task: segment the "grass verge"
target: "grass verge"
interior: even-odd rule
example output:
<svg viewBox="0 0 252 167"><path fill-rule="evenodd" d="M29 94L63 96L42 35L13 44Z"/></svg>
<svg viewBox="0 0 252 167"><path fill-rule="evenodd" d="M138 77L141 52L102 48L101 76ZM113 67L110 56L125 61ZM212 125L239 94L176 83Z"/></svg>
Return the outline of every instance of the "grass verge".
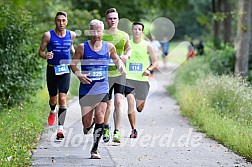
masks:
<svg viewBox="0 0 252 167"><path fill-rule="evenodd" d="M31 166L31 150L35 148L44 129L47 124L48 109L49 109L48 102L49 98L46 86L44 89L40 90L36 96L28 103L21 104L14 108L2 110L0 113L0 165L1 167L18 166ZM76 76L72 75L71 82L71 86L69 91L69 95L68 100L75 96L78 95L79 81Z"/></svg>
<svg viewBox="0 0 252 167"><path fill-rule="evenodd" d="M42 132L46 123L46 119L48 112L45 111L48 110L48 100L47 89L42 89L28 104L22 104L17 107L11 109L7 109L0 112L0 125L1 123L0 132L0 166L31 166L30 160L31 150L35 147L38 140L39 136Z"/></svg>
<svg viewBox="0 0 252 167"><path fill-rule="evenodd" d="M202 62L199 58L186 63L185 65L178 70L175 77L173 86L167 90L172 93L177 100L181 108L182 114L190 118L190 121L193 125L198 126L198 130L207 134L207 136L214 139L236 153L244 157L251 162L252 158L252 117L251 113L252 103L252 87L246 82L238 78L231 76L224 75L220 76L212 75L206 62Z"/></svg>

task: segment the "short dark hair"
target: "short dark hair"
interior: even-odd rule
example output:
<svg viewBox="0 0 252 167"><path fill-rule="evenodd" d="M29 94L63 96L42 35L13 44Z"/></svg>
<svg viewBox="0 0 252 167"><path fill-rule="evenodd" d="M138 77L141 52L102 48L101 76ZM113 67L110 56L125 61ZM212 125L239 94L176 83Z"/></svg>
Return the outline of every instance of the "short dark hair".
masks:
<svg viewBox="0 0 252 167"><path fill-rule="evenodd" d="M62 15L66 17L67 17L67 13L63 11L60 11L56 13L55 19L60 15Z"/></svg>
<svg viewBox="0 0 252 167"><path fill-rule="evenodd" d="M110 13L116 12L117 13L118 13L116 9L117 8L110 8L105 12L105 16L106 16Z"/></svg>
<svg viewBox="0 0 252 167"><path fill-rule="evenodd" d="M141 25L142 26L142 30L144 30L144 24L139 21L134 21L136 22L133 22L132 26L137 25Z"/></svg>

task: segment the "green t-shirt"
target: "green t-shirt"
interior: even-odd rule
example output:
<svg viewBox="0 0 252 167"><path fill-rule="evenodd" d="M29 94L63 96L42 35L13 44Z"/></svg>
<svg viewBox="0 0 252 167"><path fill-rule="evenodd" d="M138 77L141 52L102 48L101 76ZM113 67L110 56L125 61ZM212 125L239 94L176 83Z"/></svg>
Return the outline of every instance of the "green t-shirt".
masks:
<svg viewBox="0 0 252 167"><path fill-rule="evenodd" d="M115 34L109 34L108 30L107 32L106 30L105 33L102 38L102 40L109 42L115 45L118 56L123 55L124 53L124 48L126 41L127 43L126 37L125 39L126 33L124 31L118 30L117 31ZM111 58L110 60L108 72L108 76L111 77L115 77L121 75L117 68L113 62Z"/></svg>
<svg viewBox="0 0 252 167"><path fill-rule="evenodd" d="M132 49L132 54L130 58L126 63L126 70L127 74L126 75L126 79L129 79L139 81L148 81L148 76L144 76L142 75L145 70L150 66L149 54L147 52L147 48L149 44L149 42L143 39L142 39L140 43L134 43L133 40L130 40L130 44Z"/></svg>

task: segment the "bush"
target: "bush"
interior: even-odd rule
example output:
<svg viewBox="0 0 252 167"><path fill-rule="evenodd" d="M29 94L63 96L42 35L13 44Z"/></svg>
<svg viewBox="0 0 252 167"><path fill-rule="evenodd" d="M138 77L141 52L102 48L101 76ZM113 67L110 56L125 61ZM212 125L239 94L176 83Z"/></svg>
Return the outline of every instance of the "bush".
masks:
<svg viewBox="0 0 252 167"><path fill-rule="evenodd" d="M207 60L210 64L211 71L219 75L226 74L230 74L234 73L235 61L235 52L234 48L232 48L228 46L226 46L226 47L220 50L209 49L207 55L209 56L206 56Z"/></svg>
<svg viewBox="0 0 252 167"><path fill-rule="evenodd" d="M37 50L38 46L34 45L32 35L35 31L33 25L33 21L32 16L27 10L20 8L14 8L9 2L4 4L0 4L1 19L0 34L0 55L2 55L0 58L0 108L11 106L18 103L28 99L30 95L35 93L38 88L40 88L40 84L42 75L42 68L41 61L37 55Z"/></svg>

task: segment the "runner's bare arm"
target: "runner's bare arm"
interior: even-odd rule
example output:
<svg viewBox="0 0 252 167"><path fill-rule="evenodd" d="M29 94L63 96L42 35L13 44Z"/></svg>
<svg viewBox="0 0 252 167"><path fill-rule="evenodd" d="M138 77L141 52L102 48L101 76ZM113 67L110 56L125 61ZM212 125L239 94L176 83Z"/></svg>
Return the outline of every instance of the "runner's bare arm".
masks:
<svg viewBox="0 0 252 167"><path fill-rule="evenodd" d="M70 67L73 73L79 78L80 82L82 82L84 84L89 84L93 81L87 77L89 75L87 74L82 74L80 70L79 70L77 66L79 62L80 61L82 60L84 51L84 44L82 43L83 44L79 44L75 51L75 53L72 60L71 61Z"/></svg>
<svg viewBox="0 0 252 167"><path fill-rule="evenodd" d="M150 43L147 47L147 51L151 59L151 64L152 62L151 66L147 67L149 68L145 70L143 74L145 76L149 76L151 71L155 70L158 66L158 60L157 55L156 55L154 50L152 46L151 45Z"/></svg>
<svg viewBox="0 0 252 167"><path fill-rule="evenodd" d="M72 40L72 44L70 50L70 52L73 56L75 52L75 49L73 45L74 42L76 37L76 33L72 31L70 31Z"/></svg>
<svg viewBox="0 0 252 167"><path fill-rule="evenodd" d="M38 53L41 58L46 59L51 59L53 57L53 53L51 52L47 52L46 54L46 48L48 44L50 41L50 32L48 31L47 33L46 31L43 35L42 40L40 46L39 53Z"/></svg>
<svg viewBox="0 0 252 167"><path fill-rule="evenodd" d="M126 42L124 46L124 55L120 56L120 57L125 64L126 62L130 57L132 53L132 48L131 50L129 35L127 34L125 35L126 41Z"/></svg>
<svg viewBox="0 0 252 167"><path fill-rule="evenodd" d="M126 74L126 72L124 64L122 61L117 55L116 49L114 45L110 43L108 43L108 44L109 49L110 57L113 61L117 67L118 70L119 68L120 73L124 75Z"/></svg>

